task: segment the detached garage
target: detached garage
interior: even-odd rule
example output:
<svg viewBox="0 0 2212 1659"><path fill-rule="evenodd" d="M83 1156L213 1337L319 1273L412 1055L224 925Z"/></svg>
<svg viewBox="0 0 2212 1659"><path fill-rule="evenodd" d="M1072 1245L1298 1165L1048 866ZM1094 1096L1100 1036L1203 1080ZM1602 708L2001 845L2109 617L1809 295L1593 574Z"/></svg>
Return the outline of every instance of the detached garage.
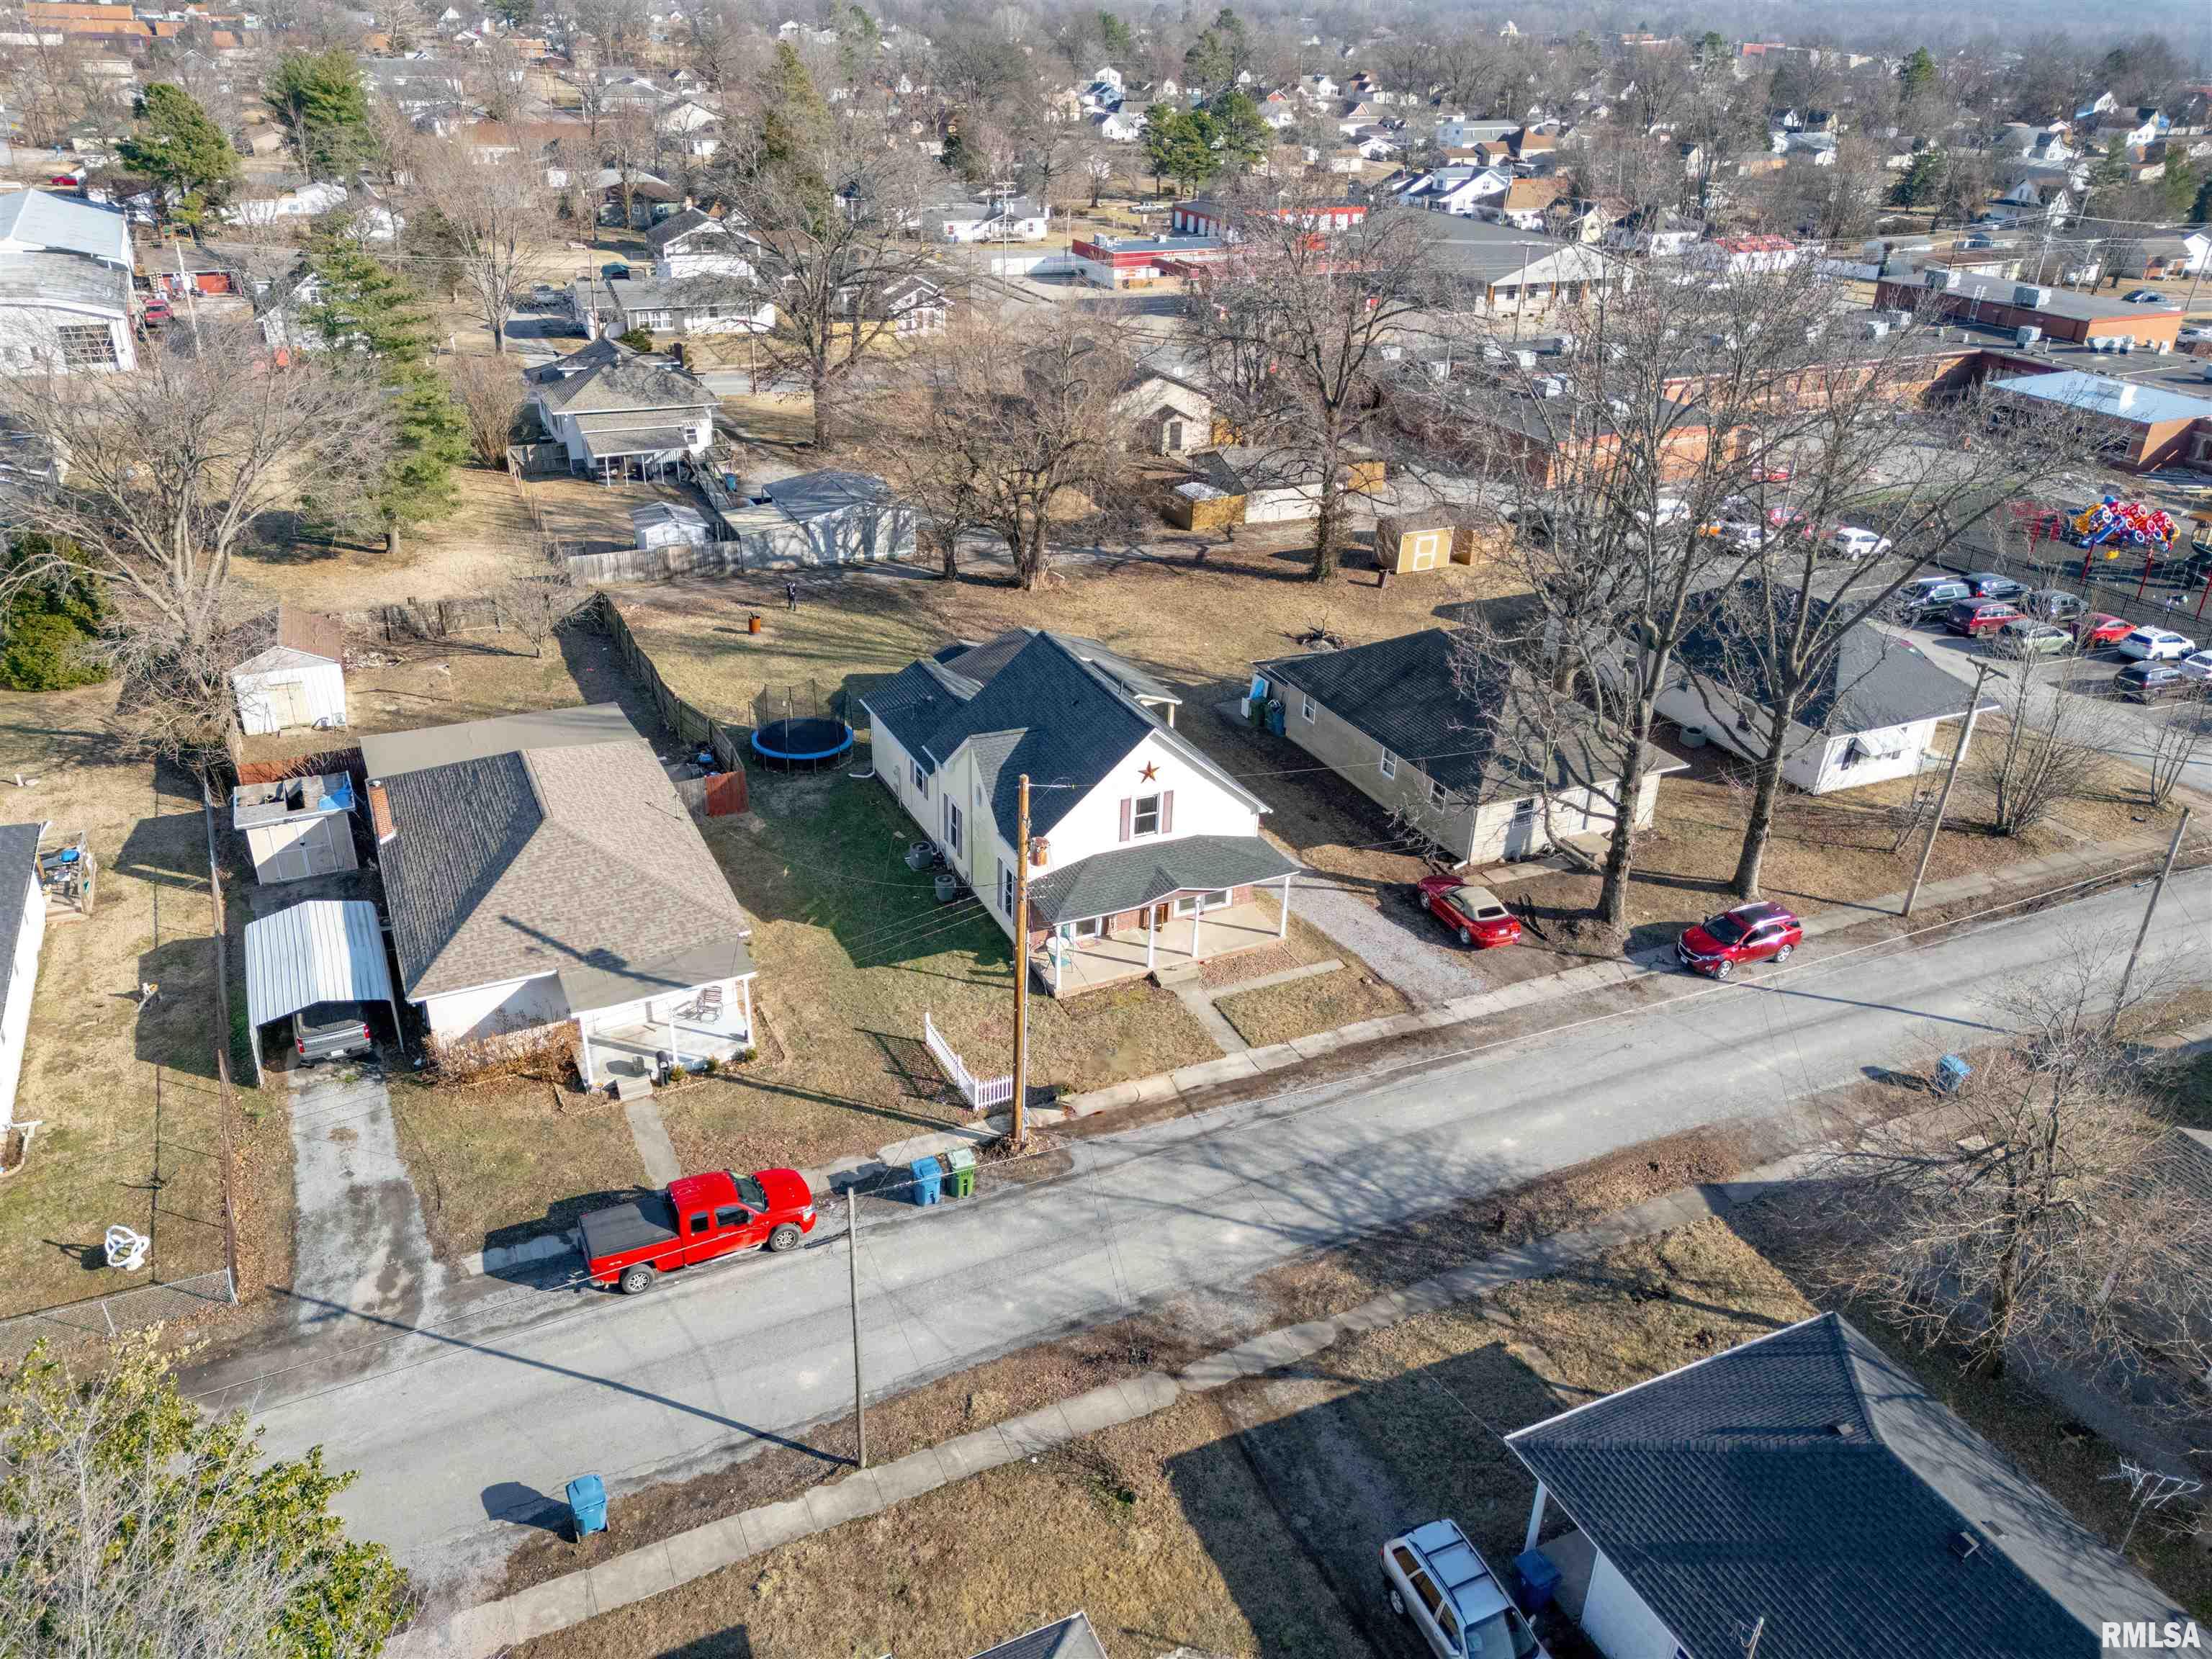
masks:
<svg viewBox="0 0 2212 1659"><path fill-rule="evenodd" d="M395 1034L400 1028L381 925L374 904L367 901L307 901L248 923L245 930L245 962L248 1012L252 1031L257 1087L261 1080L260 1038L264 1025L320 1003L385 1001L392 1009Z"/></svg>
<svg viewBox="0 0 2212 1659"><path fill-rule="evenodd" d="M231 675L240 729L247 734L265 734L298 727L334 728L347 725L343 629L334 617L279 605L256 625L264 641L234 669Z"/></svg>

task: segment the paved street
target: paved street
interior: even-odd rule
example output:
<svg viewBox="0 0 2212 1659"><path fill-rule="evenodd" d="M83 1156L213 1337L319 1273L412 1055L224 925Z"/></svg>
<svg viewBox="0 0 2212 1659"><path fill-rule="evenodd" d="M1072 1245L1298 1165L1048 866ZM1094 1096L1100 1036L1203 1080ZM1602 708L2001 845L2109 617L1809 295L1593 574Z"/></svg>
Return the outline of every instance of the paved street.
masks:
<svg viewBox="0 0 2212 1659"><path fill-rule="evenodd" d="M887 1392L1178 1291L1240 1283L1286 1256L1639 1141L1708 1123L1751 1120L1879 1066L1924 1071L1937 1051L1980 1039L1994 990L2085 936L2127 942L2144 893L2123 890L1926 945L1814 946L1792 963L1652 1006L1595 1017L1557 1003L1551 1029L1484 1048L1479 1029L1467 1032L1458 1056L1075 1144L1073 1173L1060 1180L862 1228L862 1315L870 1389ZM513 1520L586 1469L620 1485L716 1467L761 1441L848 1407L850 1382L845 1251L832 1245L675 1279L643 1298L496 1285L475 1309L447 1312L437 1334L362 1348L350 1379L302 1369L230 1390L209 1403L255 1403L271 1451L293 1454L320 1441L334 1465L363 1472L340 1510L447 1595L489 1572L522 1530ZM2192 872L2171 887L2150 954L2196 976L2212 931L2212 872Z"/></svg>

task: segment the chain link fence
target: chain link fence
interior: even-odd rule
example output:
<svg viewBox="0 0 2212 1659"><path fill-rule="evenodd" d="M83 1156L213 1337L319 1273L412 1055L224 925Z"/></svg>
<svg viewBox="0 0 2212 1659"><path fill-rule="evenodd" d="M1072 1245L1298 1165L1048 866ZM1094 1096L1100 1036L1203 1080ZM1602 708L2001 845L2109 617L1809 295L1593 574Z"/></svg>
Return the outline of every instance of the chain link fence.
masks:
<svg viewBox="0 0 2212 1659"><path fill-rule="evenodd" d="M62 1340L84 1337L100 1341L237 1302L232 1271L225 1267L168 1282L149 1284L106 1296L0 1320L0 1364L18 1364L41 1338Z"/></svg>

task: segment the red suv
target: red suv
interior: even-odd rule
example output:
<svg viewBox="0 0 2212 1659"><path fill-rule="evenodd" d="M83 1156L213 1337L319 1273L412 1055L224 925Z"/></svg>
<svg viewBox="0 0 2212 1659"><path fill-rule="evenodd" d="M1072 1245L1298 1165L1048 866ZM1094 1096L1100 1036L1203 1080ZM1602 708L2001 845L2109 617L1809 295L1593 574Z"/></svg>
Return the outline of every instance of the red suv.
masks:
<svg viewBox="0 0 2212 1659"><path fill-rule="evenodd" d="M1945 620L1946 631L1970 638L1995 632L2008 623L2023 619L2024 613L2014 605L2006 600L1972 599L1955 602Z"/></svg>
<svg viewBox="0 0 2212 1659"><path fill-rule="evenodd" d="M1729 976L1738 964L1764 960L1785 961L1803 939L1800 919L1778 904L1762 902L1743 905L1686 929L1677 941L1677 957L1686 969L1723 980Z"/></svg>

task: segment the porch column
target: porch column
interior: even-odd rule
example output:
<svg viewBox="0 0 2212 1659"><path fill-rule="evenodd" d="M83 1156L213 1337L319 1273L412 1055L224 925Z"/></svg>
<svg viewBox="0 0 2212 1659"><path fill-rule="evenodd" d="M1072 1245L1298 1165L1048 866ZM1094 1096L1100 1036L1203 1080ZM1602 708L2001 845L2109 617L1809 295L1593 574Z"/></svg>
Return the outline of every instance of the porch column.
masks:
<svg viewBox="0 0 2212 1659"><path fill-rule="evenodd" d="M681 1057L678 1044L673 1006L665 1018L667 1034L667 1042L672 1066L681 1064ZM647 1017L649 1020L649 1003L647 1008Z"/></svg>
<svg viewBox="0 0 2212 1659"><path fill-rule="evenodd" d="M1157 903L1148 903L1146 909L1146 966L1147 973L1153 971L1156 964Z"/></svg>
<svg viewBox="0 0 2212 1659"><path fill-rule="evenodd" d="M742 994L744 1020L745 1041L748 1046L757 1047L757 1039L754 1032L752 1006L750 996L751 977L748 976L739 981Z"/></svg>
<svg viewBox="0 0 2212 1659"><path fill-rule="evenodd" d="M1190 959L1194 963L1202 960L1200 947L1200 929L1205 904L1205 896L1201 893L1195 897L1192 920L1192 931L1190 946Z"/></svg>
<svg viewBox="0 0 2212 1659"><path fill-rule="evenodd" d="M1056 929L1048 933L1048 949L1054 945L1060 947L1052 951L1053 973L1053 994L1056 998L1061 994L1065 962L1072 942L1062 938Z"/></svg>
<svg viewBox="0 0 2212 1659"><path fill-rule="evenodd" d="M1545 1486L1540 1481L1537 1485L1524 1540L1523 1553L1536 1548L1547 1504L1547 1493Z"/></svg>
<svg viewBox="0 0 2212 1659"><path fill-rule="evenodd" d="M1284 878L1282 896L1279 907L1278 939L1285 939L1290 910L1290 898L1292 878L1287 874Z"/></svg>
<svg viewBox="0 0 2212 1659"><path fill-rule="evenodd" d="M587 1091L596 1086L591 1055L590 1032L588 1026L580 1018L577 1023L580 1041L580 1071L583 1085Z"/></svg>

